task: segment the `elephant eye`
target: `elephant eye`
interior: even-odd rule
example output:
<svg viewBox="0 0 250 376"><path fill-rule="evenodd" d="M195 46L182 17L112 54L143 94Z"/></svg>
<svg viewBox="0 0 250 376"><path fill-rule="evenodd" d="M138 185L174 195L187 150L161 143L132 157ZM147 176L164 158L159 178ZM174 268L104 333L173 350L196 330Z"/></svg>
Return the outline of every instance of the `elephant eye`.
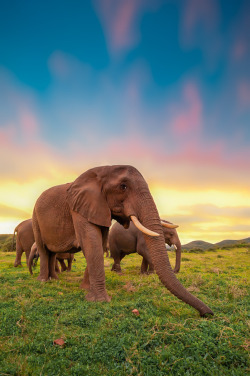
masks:
<svg viewBox="0 0 250 376"><path fill-rule="evenodd" d="M126 184L122 183L124 184L120 184L120 189L123 191L125 191L127 188Z"/></svg>

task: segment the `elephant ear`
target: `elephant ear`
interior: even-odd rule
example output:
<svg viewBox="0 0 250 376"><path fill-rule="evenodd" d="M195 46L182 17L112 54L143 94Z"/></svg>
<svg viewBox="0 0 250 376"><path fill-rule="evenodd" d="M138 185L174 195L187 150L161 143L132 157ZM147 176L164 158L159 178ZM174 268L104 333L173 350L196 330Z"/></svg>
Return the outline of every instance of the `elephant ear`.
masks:
<svg viewBox="0 0 250 376"><path fill-rule="evenodd" d="M110 227L111 223L111 212L109 208L105 197L102 191L102 185L97 173L92 170L89 170L81 175L71 184L67 190L67 199L70 209L78 213L84 217L90 222L97 225L101 226Z"/></svg>

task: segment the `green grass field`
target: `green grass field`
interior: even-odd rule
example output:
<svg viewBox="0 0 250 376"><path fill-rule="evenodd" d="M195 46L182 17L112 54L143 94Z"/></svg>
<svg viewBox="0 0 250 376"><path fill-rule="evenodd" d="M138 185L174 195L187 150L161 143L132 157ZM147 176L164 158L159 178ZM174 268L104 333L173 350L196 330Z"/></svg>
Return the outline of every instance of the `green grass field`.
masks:
<svg viewBox="0 0 250 376"><path fill-rule="evenodd" d="M141 258L135 254L125 258L122 263L123 275L117 275L110 271L111 259L105 257L106 284L108 292L112 297L111 303L91 303L84 300L85 291L80 290L79 286L86 263L81 253L77 255L71 271L59 275L59 280L42 283L36 280L39 270L38 266L33 276L29 275L26 265L17 268L13 267L15 253L0 253L0 277L1 281L0 316L1 341L0 346L0 375L129 375L246 375L249 371L249 273L249 248L235 248L235 249L195 254L183 254L182 265L178 278L190 291L201 299L213 309L215 315L210 318L201 318L196 310L179 301L162 286L156 275L143 276L139 274ZM53 341L61 337L66 342L64 346L54 345ZM133 314L132 309L138 309L139 317ZM170 258L173 266L175 255L171 253Z"/></svg>

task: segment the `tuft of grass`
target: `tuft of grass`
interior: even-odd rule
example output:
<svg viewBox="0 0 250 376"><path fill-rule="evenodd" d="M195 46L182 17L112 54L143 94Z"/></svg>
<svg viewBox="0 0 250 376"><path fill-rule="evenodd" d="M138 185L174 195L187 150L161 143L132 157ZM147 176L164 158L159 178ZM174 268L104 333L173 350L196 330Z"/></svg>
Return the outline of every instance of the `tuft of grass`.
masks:
<svg viewBox="0 0 250 376"><path fill-rule="evenodd" d="M34 276L30 276L26 267L13 268L15 253L0 253L0 329L1 333L0 346L1 375L106 375L113 376L142 375L245 375L249 369L249 277L248 273L249 259L246 247L227 250L199 253L189 253L187 263L184 262L177 277L183 285L212 308L215 315L209 318L200 318L197 311L176 299L160 282L157 275L140 275L141 256L135 254L125 257L121 263L123 274L119 275L111 271L112 260L105 257L106 288L113 301L109 303L97 303L87 302L84 298L86 292L79 289L86 262L82 254L76 254L71 272L60 273L58 280L41 283L36 278L39 272L39 266L35 269ZM65 342L62 346L53 344L56 339L61 339ZM176 258L174 253L168 253L173 266ZM139 310L139 315L132 314L134 309Z"/></svg>

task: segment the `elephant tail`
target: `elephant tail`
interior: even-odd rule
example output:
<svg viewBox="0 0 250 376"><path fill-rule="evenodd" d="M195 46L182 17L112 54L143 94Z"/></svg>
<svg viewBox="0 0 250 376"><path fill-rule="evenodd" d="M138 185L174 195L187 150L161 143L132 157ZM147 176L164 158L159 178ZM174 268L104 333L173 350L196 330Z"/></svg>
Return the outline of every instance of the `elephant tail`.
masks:
<svg viewBox="0 0 250 376"><path fill-rule="evenodd" d="M14 244L15 238L15 234L17 231L17 226L14 230L12 241L12 253L14 250Z"/></svg>
<svg viewBox="0 0 250 376"><path fill-rule="evenodd" d="M37 247L35 241L31 248L31 250L28 261L28 265L29 271L31 275L33 274L32 267L33 266L34 266L33 260L35 259L37 260L39 256L37 251Z"/></svg>

